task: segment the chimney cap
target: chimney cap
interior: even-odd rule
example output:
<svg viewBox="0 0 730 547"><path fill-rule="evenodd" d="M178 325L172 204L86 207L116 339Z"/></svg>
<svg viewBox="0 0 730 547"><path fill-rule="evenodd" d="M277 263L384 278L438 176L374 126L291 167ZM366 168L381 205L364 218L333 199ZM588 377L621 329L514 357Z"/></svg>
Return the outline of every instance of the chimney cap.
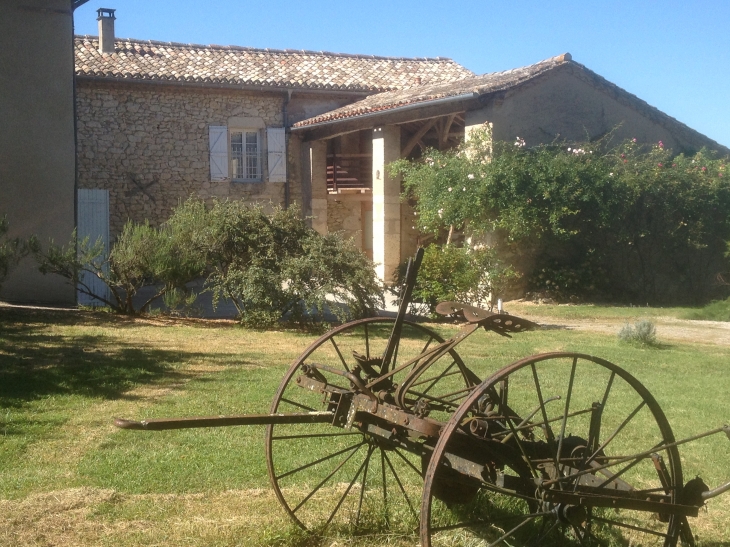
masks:
<svg viewBox="0 0 730 547"><path fill-rule="evenodd" d="M98 15L97 20L106 19L116 19L115 14L115 9L104 8L100 8L96 10Z"/></svg>

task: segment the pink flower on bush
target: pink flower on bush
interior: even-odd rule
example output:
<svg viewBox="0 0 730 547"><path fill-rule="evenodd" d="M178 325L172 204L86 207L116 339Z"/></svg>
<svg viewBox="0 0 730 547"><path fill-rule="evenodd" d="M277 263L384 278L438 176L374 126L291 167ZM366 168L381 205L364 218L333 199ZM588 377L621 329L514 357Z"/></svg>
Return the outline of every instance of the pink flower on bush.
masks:
<svg viewBox="0 0 730 547"><path fill-rule="evenodd" d="M658 163L658 167L663 167L663 165L660 161L660 163Z"/></svg>
<svg viewBox="0 0 730 547"><path fill-rule="evenodd" d="M662 141L660 140L658 143L659 148L663 148L664 146Z"/></svg>
<svg viewBox="0 0 730 547"><path fill-rule="evenodd" d="M707 168L703 166L701 169L702 172L706 172L707 170Z"/></svg>
<svg viewBox="0 0 730 547"><path fill-rule="evenodd" d="M633 143L636 143L637 141L636 137L635 139L634 137L632 140Z"/></svg>

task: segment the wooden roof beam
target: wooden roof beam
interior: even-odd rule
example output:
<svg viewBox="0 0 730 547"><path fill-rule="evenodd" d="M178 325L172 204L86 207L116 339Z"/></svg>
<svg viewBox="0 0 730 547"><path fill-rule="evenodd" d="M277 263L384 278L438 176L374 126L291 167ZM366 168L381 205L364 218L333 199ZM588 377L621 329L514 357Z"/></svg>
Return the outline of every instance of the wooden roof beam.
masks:
<svg viewBox="0 0 730 547"><path fill-rule="evenodd" d="M419 142L426 133L436 124L437 118L433 118L422 125L422 126L409 140L403 148L401 152L401 158L406 158L410 154L413 149Z"/></svg>
<svg viewBox="0 0 730 547"><path fill-rule="evenodd" d="M442 148L447 142L450 129L456 115L454 112L445 118L440 128L439 137L439 148Z"/></svg>

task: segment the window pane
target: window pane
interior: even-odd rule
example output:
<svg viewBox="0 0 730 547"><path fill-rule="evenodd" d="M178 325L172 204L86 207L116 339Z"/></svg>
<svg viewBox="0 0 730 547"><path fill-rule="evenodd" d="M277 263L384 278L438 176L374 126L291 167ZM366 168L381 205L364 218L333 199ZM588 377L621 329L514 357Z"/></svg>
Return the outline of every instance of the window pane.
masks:
<svg viewBox="0 0 730 547"><path fill-rule="evenodd" d="M236 179L240 179L245 178L244 172L243 151L243 134L240 132L231 132L231 163L233 178Z"/></svg>
<svg viewBox="0 0 730 547"><path fill-rule="evenodd" d="M246 179L258 179L260 175L259 167L258 132L246 132L245 135L246 144L245 148L246 160Z"/></svg>
<svg viewBox="0 0 730 547"><path fill-rule="evenodd" d="M230 134L231 150L231 162L233 178L239 180L260 180L261 176L259 140L259 133L256 131L232 131Z"/></svg>

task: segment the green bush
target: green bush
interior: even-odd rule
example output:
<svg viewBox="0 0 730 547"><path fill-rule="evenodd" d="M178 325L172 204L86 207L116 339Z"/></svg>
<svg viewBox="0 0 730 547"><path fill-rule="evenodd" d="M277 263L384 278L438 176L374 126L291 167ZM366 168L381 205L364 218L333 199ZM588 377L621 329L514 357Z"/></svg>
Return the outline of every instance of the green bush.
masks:
<svg viewBox="0 0 730 547"><path fill-rule="evenodd" d="M158 228L145 224L127 223L106 257L101 242L77 241L75 237L67 246L61 247L51 243L46 250L36 249L41 272L62 275L82 292L100 300L117 312L131 314L146 312L154 301L161 298L168 309L191 306L197 295L188 288L189 282L205 277L204 290L212 293L215 306L222 299L230 300L236 308L242 322L254 326L269 326L284 318L297 322L309 321L329 311L341 319L370 315L382 301L382 289L376 277L372 263L349 241L336 234L323 236L308 227L295 210L276 209L272 214L266 214L261 206L249 206L238 201L217 201L208 207L204 202L192 198L175 209L168 221ZM101 279L109 288L111 297L95 293L86 281L89 275ZM157 289L146 301L135 307L135 296L147 285ZM327 298L335 302L331 307Z"/></svg>
<svg viewBox="0 0 730 547"><path fill-rule="evenodd" d="M547 270L564 278L555 280L562 290L565 281L578 277L573 289L580 297L594 298L597 290L604 299L626 302L650 302L654 304L696 304L727 296L728 288L715 284L716 273L728 271L728 260L724 255L726 241L730 240L730 171L727 158L721 159L705 149L693 155L675 154L660 142L650 146L639 145L633 139L614 146L609 137L594 143L557 143L527 148L520 139L515 143L492 143L487 134L473 138L451 153L427 149L419 161L398 161L390 168L403 175L406 197L415 200L418 226L422 231L439 235L452 228L467 236L488 233L498 242L502 256L518 257L533 282L532 290L546 289L532 274Z"/></svg>
<svg viewBox="0 0 730 547"><path fill-rule="evenodd" d="M695 320L723 321L730 322L730 298L724 300L714 301L699 309L691 310L685 314L685 318Z"/></svg>
<svg viewBox="0 0 730 547"><path fill-rule="evenodd" d="M188 234L175 225L164 225L157 229L147 224L135 224L128 221L107 256L101 240L91 243L88 238L78 241L75 234L67 246L57 246L52 241L44 251L39 245L34 251L42 274L52 273L66 278L80 292L97 299L118 313L133 314L146 312L154 301L162 297L171 308L192 302L195 297L185 285L205 273L204 256L192 249L185 238ZM142 287L153 286L157 289L152 295L136 307L133 300ZM109 297L94 290L90 282L90 278L99 278L109 289Z"/></svg>
<svg viewBox="0 0 730 547"><path fill-rule="evenodd" d="M328 310L342 320L372 314L377 306L382 304L382 290L375 275L373 265L351 242L337 234L321 235L308 227L296 210L276 208L272 214L266 214L262 206L252 206L236 201L216 201L209 208L197 200L189 200L175 211L168 224L182 227L180 232L187 232L191 247L203 256L207 265L206 290L212 292L215 306L222 299L230 300L236 308L241 321L251 326L268 326L284 318L300 323L320 317ZM334 306L328 303L328 297L334 299Z"/></svg>
<svg viewBox="0 0 730 547"><path fill-rule="evenodd" d="M629 343L633 343L641 345L651 346L656 345L656 327L651 321L645 320L636 321L633 326L627 323L621 329L618 334L619 340Z"/></svg>
<svg viewBox="0 0 730 547"><path fill-rule="evenodd" d="M487 248L472 249L453 245L444 245L432 244L425 248L423 258L413 293L413 301L417 304L423 304L429 313L433 313L437 304L443 301L454 301L482 306L490 309L498 297L502 295L509 283L517 276L512 269L502 264L493 249ZM404 280L405 264L397 272L397 284Z"/></svg>

